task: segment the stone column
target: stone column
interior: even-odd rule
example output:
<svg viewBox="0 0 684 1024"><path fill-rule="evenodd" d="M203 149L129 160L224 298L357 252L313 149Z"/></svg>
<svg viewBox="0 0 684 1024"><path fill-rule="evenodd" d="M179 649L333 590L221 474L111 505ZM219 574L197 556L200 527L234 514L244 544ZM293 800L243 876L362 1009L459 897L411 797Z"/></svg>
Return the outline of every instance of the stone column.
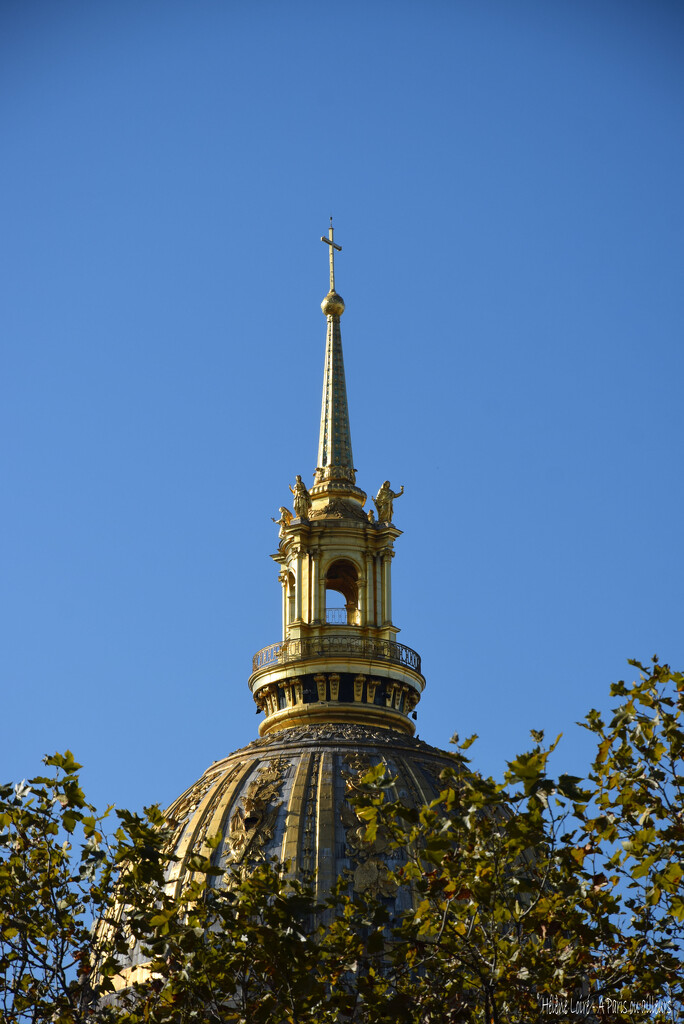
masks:
<svg viewBox="0 0 684 1024"><path fill-rule="evenodd" d="M389 550L385 550L382 554L382 625L391 624L391 617L392 613L391 606L391 559L393 553Z"/></svg>
<svg viewBox="0 0 684 1024"><path fill-rule="evenodd" d="M373 574L375 593L375 623L377 626L381 625L383 612L381 561L380 556L375 555L373 559Z"/></svg>
<svg viewBox="0 0 684 1024"><path fill-rule="evenodd" d="M392 595L391 572L391 566L394 555L393 549L388 551L386 563L386 596L387 620L390 624L392 621Z"/></svg>
<svg viewBox="0 0 684 1024"><path fill-rule="evenodd" d="M358 615L357 624L361 626L365 625L367 620L367 606L366 583L365 579L360 579L357 581L358 599Z"/></svg>
<svg viewBox="0 0 684 1024"><path fill-rule="evenodd" d="M282 572L277 576L282 586L282 636L283 640L287 640L287 572Z"/></svg>
<svg viewBox="0 0 684 1024"><path fill-rule="evenodd" d="M366 551L365 558L366 591L365 595L364 616L362 620L362 625L373 625L375 621L375 598L374 575L374 561L371 553Z"/></svg>
<svg viewBox="0 0 684 1024"><path fill-rule="evenodd" d="M303 555L302 548L300 547L295 549L296 561L295 592L295 621L301 622L302 618L303 564Z"/></svg>
<svg viewBox="0 0 684 1024"><path fill-rule="evenodd" d="M325 586L325 577L321 571L320 562L319 560L318 575L318 603L320 619L322 623L326 623L326 609Z"/></svg>
<svg viewBox="0 0 684 1024"><path fill-rule="evenodd" d="M310 581L311 607L311 621L315 624L319 623L321 618L320 609L319 574L320 562L319 563L320 554L319 549L314 549L310 552L311 558Z"/></svg>

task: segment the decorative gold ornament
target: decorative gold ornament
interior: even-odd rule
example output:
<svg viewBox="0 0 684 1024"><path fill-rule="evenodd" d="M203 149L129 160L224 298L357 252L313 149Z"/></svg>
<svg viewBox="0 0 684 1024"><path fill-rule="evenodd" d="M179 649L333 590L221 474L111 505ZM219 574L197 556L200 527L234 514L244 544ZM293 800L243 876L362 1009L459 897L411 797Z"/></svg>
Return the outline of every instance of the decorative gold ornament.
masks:
<svg viewBox="0 0 684 1024"><path fill-rule="evenodd" d="M325 297L321 304L321 308L325 316L340 317L345 309L345 303L341 296L332 289Z"/></svg>
<svg viewBox="0 0 684 1024"><path fill-rule="evenodd" d="M309 518L313 519L327 517L366 520L366 515L358 503L337 498L333 498L324 505L310 512Z"/></svg>
<svg viewBox="0 0 684 1024"><path fill-rule="evenodd" d="M246 792L232 814L227 844L228 848L224 855L231 864L242 863L249 852L251 860L262 856L266 845L272 840L275 833L275 824L282 801L276 799L280 794L285 773L289 765L289 759L281 757L273 760L267 766L263 767L257 776L249 785Z"/></svg>

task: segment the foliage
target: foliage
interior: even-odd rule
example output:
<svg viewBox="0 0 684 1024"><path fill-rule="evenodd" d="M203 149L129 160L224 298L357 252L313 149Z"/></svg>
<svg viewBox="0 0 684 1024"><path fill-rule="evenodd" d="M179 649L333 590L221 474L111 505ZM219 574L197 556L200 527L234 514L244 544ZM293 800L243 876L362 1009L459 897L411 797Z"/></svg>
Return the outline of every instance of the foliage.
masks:
<svg viewBox="0 0 684 1024"><path fill-rule="evenodd" d="M0 1003L6 1024L55 1021L61 1024L228 1022L247 1024L309 1024L348 1020L365 1024L430 1024L472 1021L569 1020L682 1020L684 820L682 816L684 676L654 661L633 685L615 684L610 692L620 700L607 725L593 709L582 724L596 737L596 756L587 780L547 774L552 746L535 731L533 749L510 762L502 782L482 778L470 768L463 743L437 800L419 809L390 800L391 784L380 765L367 774L353 799L370 844L378 837L403 852L404 862L392 880L411 893L411 909L392 920L385 900L352 894L344 877L322 906L303 882L286 878L283 864L261 863L225 879L208 856L195 855L190 866L194 874L177 899L164 884L173 859L168 828L156 807L139 816L121 810L111 836L106 829L112 811L98 816L79 789L78 766L70 753L45 759L55 774L0 788ZM145 965L137 974L124 974L131 957Z"/></svg>
<svg viewBox="0 0 684 1024"><path fill-rule="evenodd" d="M684 914L680 890L684 861L684 819L682 815L682 766L684 677L655 661L649 668L632 661L642 672L641 680L628 688L623 681L611 687L611 694L622 699L607 727L594 709L581 724L597 736L597 753L587 782L563 774L554 782L547 773L547 761L557 742L545 749L542 733L532 733L538 745L510 763L503 784L463 770L444 774L445 790L429 808L411 809L387 802L369 787L359 812L367 819L369 837L380 826L392 835L394 844L409 851L399 880L412 882L418 895L414 911L401 919L389 947L390 973L397 995L395 1021L446 1022L468 1020L513 1021L546 1015L571 1020L682 1019ZM399 973L401 964L410 964L410 972Z"/></svg>

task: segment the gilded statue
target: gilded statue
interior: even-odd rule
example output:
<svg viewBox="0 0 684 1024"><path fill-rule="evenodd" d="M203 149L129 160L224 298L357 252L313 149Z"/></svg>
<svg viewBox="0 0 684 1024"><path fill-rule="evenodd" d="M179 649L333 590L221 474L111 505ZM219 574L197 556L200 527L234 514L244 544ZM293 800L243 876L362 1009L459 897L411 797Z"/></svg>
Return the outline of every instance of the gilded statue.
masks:
<svg viewBox="0 0 684 1024"><path fill-rule="evenodd" d="M292 512L287 508L282 506L279 508L280 516L279 520L272 517L271 518L273 522L278 524L280 528L279 529L278 535L280 539L284 538L285 532L285 528L292 522L293 516Z"/></svg>
<svg viewBox="0 0 684 1024"><path fill-rule="evenodd" d="M376 496L373 500L376 506L379 522L391 523L393 516L393 501L404 493L404 488L403 484L398 492L392 492L389 481L385 481L380 488Z"/></svg>
<svg viewBox="0 0 684 1024"><path fill-rule="evenodd" d="M302 480L301 475L297 474L294 487L289 487L294 499L293 503L295 515L301 519L307 519L309 511L311 507L311 499L308 491Z"/></svg>

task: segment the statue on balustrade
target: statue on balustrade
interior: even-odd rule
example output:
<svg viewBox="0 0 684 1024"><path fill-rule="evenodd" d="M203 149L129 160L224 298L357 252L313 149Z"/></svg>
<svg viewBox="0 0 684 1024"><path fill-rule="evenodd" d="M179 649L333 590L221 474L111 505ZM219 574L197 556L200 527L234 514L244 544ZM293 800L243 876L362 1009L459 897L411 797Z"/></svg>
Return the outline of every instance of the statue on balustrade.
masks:
<svg viewBox="0 0 684 1024"><path fill-rule="evenodd" d="M280 515L280 519L271 518L273 522L278 524L280 528L279 529L278 535L280 539L284 538L285 532L285 528L292 522L293 516L292 512L285 507L281 506L279 509Z"/></svg>
<svg viewBox="0 0 684 1024"><path fill-rule="evenodd" d="M311 507L311 499L308 491L302 480L301 475L297 474L294 487L290 486L289 488L294 498L293 502L295 515L301 519L307 519L309 511Z"/></svg>
<svg viewBox="0 0 684 1024"><path fill-rule="evenodd" d="M379 522L391 523L393 516L393 501L404 493L404 489L403 484L398 492L392 492L389 481L385 481L382 485L373 501L376 505Z"/></svg>

